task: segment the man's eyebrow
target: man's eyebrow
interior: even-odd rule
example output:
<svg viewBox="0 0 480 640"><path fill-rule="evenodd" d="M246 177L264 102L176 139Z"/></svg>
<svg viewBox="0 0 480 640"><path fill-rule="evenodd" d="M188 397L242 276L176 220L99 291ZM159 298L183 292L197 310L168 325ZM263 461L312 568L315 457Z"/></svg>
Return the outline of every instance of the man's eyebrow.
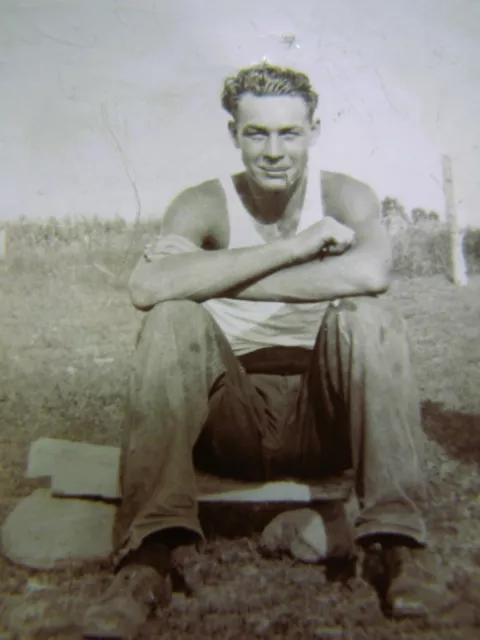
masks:
<svg viewBox="0 0 480 640"><path fill-rule="evenodd" d="M296 133L301 132L303 131L303 127L299 125L289 125L291 126L287 126L279 128L280 133L291 133L289 132Z"/></svg>
<svg viewBox="0 0 480 640"><path fill-rule="evenodd" d="M260 125L252 124L248 124L244 127L244 131L250 131L268 133L268 128Z"/></svg>
<svg viewBox="0 0 480 640"><path fill-rule="evenodd" d="M269 129L261 125L248 124L244 127L244 131L253 132L269 133ZM278 131L280 133L288 133L293 132L297 133L303 131L303 127L296 125L288 125L279 128Z"/></svg>

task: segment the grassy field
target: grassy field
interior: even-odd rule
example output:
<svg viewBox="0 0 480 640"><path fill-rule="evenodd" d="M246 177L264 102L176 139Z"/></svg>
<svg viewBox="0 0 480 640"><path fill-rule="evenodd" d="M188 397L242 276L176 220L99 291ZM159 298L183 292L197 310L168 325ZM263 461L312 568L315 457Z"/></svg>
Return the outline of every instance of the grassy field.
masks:
<svg viewBox="0 0 480 640"><path fill-rule="evenodd" d="M480 389L480 279L478 265L478 238L471 240L470 265L473 275L467 288L456 288L444 277L448 267L442 245L431 262L418 256L418 239L413 238L404 238L396 250L398 271L389 293L409 322L428 442L426 466L429 480L429 505L428 518L433 548L437 549L445 578L459 603L442 617L426 622L392 622L382 614L375 589L357 577L343 582L328 582L323 567L299 565L289 560L265 560L256 554L255 539L211 540L206 551L204 592L193 601L176 594L172 607L146 628L143 638L344 638L348 640L441 639L468 640L480 637ZM140 314L131 307L126 289L127 277L152 227L127 228L121 220L107 225L60 225L52 223L43 229L27 224L10 228L8 258L0 263L0 448L0 519L4 518L22 496L28 495L32 487L23 477L29 444L41 435L104 444L118 445L125 400L126 383ZM89 597L102 591L108 578L107 568L34 575L0 560L0 597L5 606L23 591L31 578L61 589L61 601L73 612L79 612ZM408 278L418 272L412 264L431 265L421 277ZM61 637L74 638L68 631Z"/></svg>

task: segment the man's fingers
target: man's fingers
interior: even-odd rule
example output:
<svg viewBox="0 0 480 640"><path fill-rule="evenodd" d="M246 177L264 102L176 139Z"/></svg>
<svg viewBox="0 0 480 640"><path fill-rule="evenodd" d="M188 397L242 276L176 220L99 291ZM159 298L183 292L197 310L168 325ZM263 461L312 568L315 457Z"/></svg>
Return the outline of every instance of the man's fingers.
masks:
<svg viewBox="0 0 480 640"><path fill-rule="evenodd" d="M327 244L322 250L320 255L340 255L346 251L351 247L355 240L350 241L352 242L335 243Z"/></svg>

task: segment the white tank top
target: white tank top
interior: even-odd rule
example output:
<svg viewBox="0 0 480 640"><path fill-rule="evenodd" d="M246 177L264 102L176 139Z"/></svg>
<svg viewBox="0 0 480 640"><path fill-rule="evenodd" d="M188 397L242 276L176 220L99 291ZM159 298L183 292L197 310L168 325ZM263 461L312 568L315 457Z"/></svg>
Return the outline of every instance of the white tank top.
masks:
<svg viewBox="0 0 480 640"><path fill-rule="evenodd" d="M222 298L215 298L203 303L204 307L209 311L225 334L235 354L240 356L258 349L275 346L301 347L312 349L314 345L322 317L329 302L309 303L294 303L251 301ZM236 190L231 176L227 176L221 183L226 196L230 227L230 241L229 248L243 248L262 245L266 242L257 230L253 218L246 210ZM309 168L304 202L296 234L322 219L323 213L320 173L319 169Z"/></svg>

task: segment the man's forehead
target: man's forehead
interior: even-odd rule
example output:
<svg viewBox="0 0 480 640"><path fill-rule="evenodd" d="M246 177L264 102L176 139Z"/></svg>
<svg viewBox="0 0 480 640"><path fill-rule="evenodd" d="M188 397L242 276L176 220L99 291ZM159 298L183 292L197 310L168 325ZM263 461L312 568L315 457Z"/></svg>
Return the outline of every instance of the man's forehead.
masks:
<svg viewBox="0 0 480 640"><path fill-rule="evenodd" d="M309 117L308 108L303 98L299 96L275 95L258 96L248 93L240 97L237 112L237 121L240 125L245 126L249 124L256 124L271 127L281 127L297 125L303 125L309 121Z"/></svg>

